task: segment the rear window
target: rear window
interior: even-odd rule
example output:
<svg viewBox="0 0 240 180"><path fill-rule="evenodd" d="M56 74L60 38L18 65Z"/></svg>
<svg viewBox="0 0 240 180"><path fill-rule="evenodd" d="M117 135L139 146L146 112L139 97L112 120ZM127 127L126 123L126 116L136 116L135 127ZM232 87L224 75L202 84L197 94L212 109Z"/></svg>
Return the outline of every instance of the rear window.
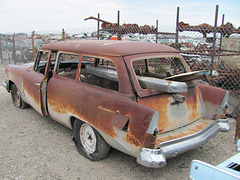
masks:
<svg viewBox="0 0 240 180"><path fill-rule="evenodd" d="M174 57L161 57L157 58L153 58L137 60L133 61L132 64L134 70L137 77L151 77L160 79L164 79L171 76L187 72L186 68L182 62L181 59Z"/></svg>

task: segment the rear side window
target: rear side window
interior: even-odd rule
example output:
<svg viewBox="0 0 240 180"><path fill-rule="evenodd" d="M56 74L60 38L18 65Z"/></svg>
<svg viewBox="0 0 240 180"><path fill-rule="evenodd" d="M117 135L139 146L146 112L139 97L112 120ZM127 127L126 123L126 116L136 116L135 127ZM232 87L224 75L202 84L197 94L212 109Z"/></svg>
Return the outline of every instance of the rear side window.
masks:
<svg viewBox="0 0 240 180"><path fill-rule="evenodd" d="M60 53L58 57L58 63L57 74L60 76L66 77L71 79L75 79L76 77L77 71L79 60L79 55L73 54L64 53Z"/></svg>
<svg viewBox="0 0 240 180"><path fill-rule="evenodd" d="M119 86L118 84L118 80L117 71L114 63L110 60L96 57L84 56L82 58L80 74L79 80L82 82L89 84L98 86L107 89L115 91L118 91Z"/></svg>

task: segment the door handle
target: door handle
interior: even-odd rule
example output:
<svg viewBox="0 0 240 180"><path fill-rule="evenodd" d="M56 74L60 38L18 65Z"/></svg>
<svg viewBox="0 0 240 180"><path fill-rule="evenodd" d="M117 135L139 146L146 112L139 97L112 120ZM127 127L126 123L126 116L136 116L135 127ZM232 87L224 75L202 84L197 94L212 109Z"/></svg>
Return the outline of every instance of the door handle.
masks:
<svg viewBox="0 0 240 180"><path fill-rule="evenodd" d="M36 86L40 86L40 83L35 83Z"/></svg>

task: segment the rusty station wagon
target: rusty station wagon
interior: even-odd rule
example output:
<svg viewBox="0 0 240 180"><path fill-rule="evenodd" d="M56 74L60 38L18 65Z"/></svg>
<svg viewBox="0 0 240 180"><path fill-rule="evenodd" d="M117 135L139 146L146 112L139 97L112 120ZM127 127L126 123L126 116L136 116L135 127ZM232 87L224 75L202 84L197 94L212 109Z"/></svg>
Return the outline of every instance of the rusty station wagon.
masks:
<svg viewBox="0 0 240 180"><path fill-rule="evenodd" d="M220 131L229 131L230 127L225 115L228 104L229 92L224 90L199 83L198 79L207 72L203 71L192 72L177 50L165 45L140 42L87 40L68 41L56 42L45 45L38 51L35 62L22 65L7 65L6 70L7 78L2 84L11 94L14 105L19 108L25 108L29 105L44 116L49 116L73 130L73 138L79 152L87 158L93 161L103 159L108 155L110 146L136 158L138 163L147 167L158 168L166 165L166 158L173 157L196 147L204 143Z"/></svg>

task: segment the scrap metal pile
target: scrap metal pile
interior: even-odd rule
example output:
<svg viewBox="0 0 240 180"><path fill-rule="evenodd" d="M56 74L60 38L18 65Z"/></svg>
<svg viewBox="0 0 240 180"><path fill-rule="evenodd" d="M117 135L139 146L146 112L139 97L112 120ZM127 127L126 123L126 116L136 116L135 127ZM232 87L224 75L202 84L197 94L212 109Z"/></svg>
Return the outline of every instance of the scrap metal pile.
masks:
<svg viewBox="0 0 240 180"><path fill-rule="evenodd" d="M180 32L185 31L197 31L203 34L204 37L207 37L207 33L210 33L215 31L214 27L206 23L205 23L198 25L194 26L190 26L188 23L180 22L179 25L178 29ZM219 33L220 33L224 36L222 37L228 37L232 34L240 34L240 26L238 29L234 28L234 26L229 22L224 25L222 25L216 28L216 32Z"/></svg>
<svg viewBox="0 0 240 180"><path fill-rule="evenodd" d="M112 23L92 16L83 20L87 20L91 19L96 20L102 22L101 27L102 29L100 30L104 31L108 31L109 33L116 34L118 32L122 34L136 33L143 34L156 34L158 29L153 26L146 25L142 26L140 26L136 24L127 24L119 25L116 23Z"/></svg>

